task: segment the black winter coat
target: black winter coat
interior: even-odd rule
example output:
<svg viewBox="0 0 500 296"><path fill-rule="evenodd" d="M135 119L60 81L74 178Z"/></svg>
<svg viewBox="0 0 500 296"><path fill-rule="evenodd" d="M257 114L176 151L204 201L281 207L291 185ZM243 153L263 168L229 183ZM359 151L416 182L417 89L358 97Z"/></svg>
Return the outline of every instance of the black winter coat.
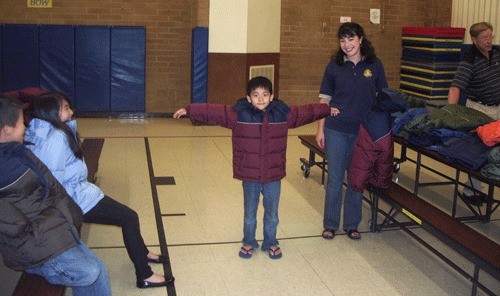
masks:
<svg viewBox="0 0 500 296"><path fill-rule="evenodd" d="M0 143L0 251L5 265L11 269L18 270L35 267L67 250L76 246L79 242L78 227L82 224L83 213L76 203L69 197L64 189L52 175L45 165L29 150L19 143L11 142L7 143Z"/></svg>

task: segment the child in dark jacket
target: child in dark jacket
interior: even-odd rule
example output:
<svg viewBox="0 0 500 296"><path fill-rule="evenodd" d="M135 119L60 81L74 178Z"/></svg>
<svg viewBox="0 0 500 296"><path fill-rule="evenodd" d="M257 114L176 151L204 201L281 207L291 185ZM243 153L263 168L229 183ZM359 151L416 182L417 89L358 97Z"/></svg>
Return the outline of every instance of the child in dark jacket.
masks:
<svg viewBox="0 0 500 296"><path fill-rule="evenodd" d="M247 83L247 97L241 99L233 106L214 104L192 104L175 112L174 119L184 115L196 120L232 129L233 163L233 177L242 180L244 197L244 235L239 255L243 258L250 258L255 248L259 247L255 234L257 223L256 218L260 195L263 194L264 218L264 240L262 244L262 251L268 251L270 259L278 259L282 257L276 236L278 221L278 208L281 185L281 179L285 177L286 149L288 129L295 128L328 116L332 111L327 104L313 104L289 107L282 101L273 97L271 80L260 76L252 79Z"/></svg>
<svg viewBox="0 0 500 296"><path fill-rule="evenodd" d="M22 103L16 100L0 96L0 252L7 267L16 270L21 270L42 276L50 283L73 287L73 295L111 295L106 267L79 239L78 227L82 224L82 212L46 167L33 153L23 146L24 133L25 129L23 117Z"/></svg>

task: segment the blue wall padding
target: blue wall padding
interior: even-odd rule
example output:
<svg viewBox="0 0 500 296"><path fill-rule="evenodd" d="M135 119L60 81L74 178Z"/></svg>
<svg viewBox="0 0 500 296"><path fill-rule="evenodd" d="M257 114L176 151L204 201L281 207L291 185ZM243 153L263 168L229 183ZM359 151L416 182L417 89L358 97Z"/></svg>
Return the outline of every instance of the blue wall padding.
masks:
<svg viewBox="0 0 500 296"><path fill-rule="evenodd" d="M145 107L146 27L50 25L31 25L1 24L0 29L0 92L6 92L31 87L38 87L51 91L57 91L67 94L70 100L79 112L145 112Z"/></svg>
<svg viewBox="0 0 500 296"><path fill-rule="evenodd" d="M2 38L3 26L0 26L0 92L4 92L3 87L3 76L2 72L3 74L2 68L3 70L2 53Z"/></svg>
<svg viewBox="0 0 500 296"><path fill-rule="evenodd" d="M74 31L74 26L42 25L39 29L39 42L40 64L40 86L42 89L61 92L67 95L73 105L75 104L74 98L75 82L75 78Z"/></svg>
<svg viewBox="0 0 500 296"><path fill-rule="evenodd" d="M38 25L3 25L2 42L2 87L4 92L30 87L39 87L39 82L38 34Z"/></svg>
<svg viewBox="0 0 500 296"><path fill-rule="evenodd" d="M130 111L145 112L145 53L146 31L144 27L111 27L111 110L116 112L119 111Z"/></svg>
<svg viewBox="0 0 500 296"><path fill-rule="evenodd" d="M191 83L191 103L207 103L208 70L208 27L197 27L192 30L192 60Z"/></svg>
<svg viewBox="0 0 500 296"><path fill-rule="evenodd" d="M75 31L75 103L77 111L92 112L99 112L110 111L110 27L94 26L76 26Z"/></svg>

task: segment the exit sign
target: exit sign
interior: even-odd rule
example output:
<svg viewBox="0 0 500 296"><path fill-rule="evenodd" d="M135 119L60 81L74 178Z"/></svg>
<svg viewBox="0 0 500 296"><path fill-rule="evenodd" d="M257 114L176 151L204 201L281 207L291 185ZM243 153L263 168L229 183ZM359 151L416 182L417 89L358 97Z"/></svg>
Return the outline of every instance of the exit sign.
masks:
<svg viewBox="0 0 500 296"><path fill-rule="evenodd" d="M27 0L27 7L30 8L52 8L52 0Z"/></svg>

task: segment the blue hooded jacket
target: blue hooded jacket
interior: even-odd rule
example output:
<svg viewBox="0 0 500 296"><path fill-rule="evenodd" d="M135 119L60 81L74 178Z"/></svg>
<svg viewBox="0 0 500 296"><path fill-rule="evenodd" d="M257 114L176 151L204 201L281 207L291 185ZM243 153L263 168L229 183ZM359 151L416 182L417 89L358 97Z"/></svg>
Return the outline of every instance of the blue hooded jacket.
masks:
<svg viewBox="0 0 500 296"><path fill-rule="evenodd" d="M40 119L33 119L25 134L25 141L30 142L27 146L49 169L55 177L63 186L67 192L80 207L84 214L94 207L104 196L104 193L95 185L87 181L88 171L84 160L76 157L71 149L66 135L62 131L57 129L48 122ZM67 123L76 136L76 121L73 120Z"/></svg>

